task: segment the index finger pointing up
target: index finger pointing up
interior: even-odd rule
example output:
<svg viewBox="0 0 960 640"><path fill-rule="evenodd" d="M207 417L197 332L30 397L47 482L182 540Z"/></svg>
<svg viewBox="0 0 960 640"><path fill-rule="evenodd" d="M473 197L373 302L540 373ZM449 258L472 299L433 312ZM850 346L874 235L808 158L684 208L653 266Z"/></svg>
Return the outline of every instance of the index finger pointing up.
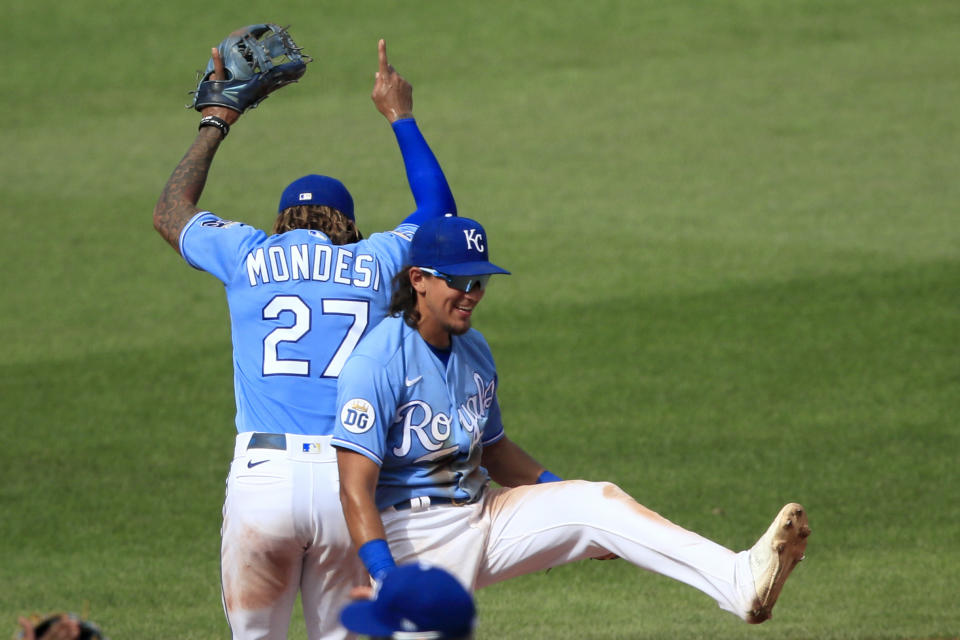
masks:
<svg viewBox="0 0 960 640"><path fill-rule="evenodd" d="M379 71L382 75L388 73L389 69L385 41L381 38L378 43Z"/></svg>

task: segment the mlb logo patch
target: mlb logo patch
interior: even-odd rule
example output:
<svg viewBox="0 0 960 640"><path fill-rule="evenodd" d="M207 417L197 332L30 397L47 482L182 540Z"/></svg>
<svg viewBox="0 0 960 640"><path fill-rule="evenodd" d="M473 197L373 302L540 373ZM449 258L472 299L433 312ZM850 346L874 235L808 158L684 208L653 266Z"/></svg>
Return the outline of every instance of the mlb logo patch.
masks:
<svg viewBox="0 0 960 640"><path fill-rule="evenodd" d="M302 192L304 193L300 193L298 197L300 201L311 200L312 200L313 196L312 192Z"/></svg>
<svg viewBox="0 0 960 640"><path fill-rule="evenodd" d="M321 443L310 442L312 443L302 443L302 453L318 453L321 449Z"/></svg>

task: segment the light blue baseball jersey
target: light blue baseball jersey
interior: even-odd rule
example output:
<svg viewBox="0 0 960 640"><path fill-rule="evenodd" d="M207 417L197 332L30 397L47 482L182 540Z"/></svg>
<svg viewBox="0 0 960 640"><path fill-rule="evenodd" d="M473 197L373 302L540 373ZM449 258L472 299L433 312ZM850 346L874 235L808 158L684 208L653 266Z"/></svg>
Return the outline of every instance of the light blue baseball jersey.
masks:
<svg viewBox="0 0 960 640"><path fill-rule="evenodd" d="M209 212L200 212L186 224L179 237L180 253L190 265L215 275L225 286L231 320L237 431L331 435L336 413L336 379L348 356L363 335L386 316L391 294L391 281L408 259L411 238L422 221L447 214L456 215L456 205L444 174L413 118L404 118L391 124L399 145L409 183L417 208L395 229L352 244L335 246L321 231L295 230L272 236L253 227L221 218Z"/></svg>
<svg viewBox="0 0 960 640"><path fill-rule="evenodd" d="M180 236L180 251L188 263L217 277L225 286L230 314L233 349L237 431L250 431L330 435L334 424L337 377L358 340L388 313L392 277L404 266L417 225L403 224L391 232L377 233L357 243L336 246L320 231L294 230L273 236L253 227L220 218L209 212L200 212L185 227Z"/></svg>
<svg viewBox="0 0 960 640"><path fill-rule="evenodd" d="M448 363L444 365L416 330L406 325L401 317L388 317L367 335L347 361L338 382L338 403L340 410L331 444L360 453L381 466L375 501L381 510L414 497L427 496L469 501L477 500L490 478L480 463L483 447L502 438L504 434L496 392L497 376L492 354L482 334L473 329L460 336L453 336Z"/></svg>

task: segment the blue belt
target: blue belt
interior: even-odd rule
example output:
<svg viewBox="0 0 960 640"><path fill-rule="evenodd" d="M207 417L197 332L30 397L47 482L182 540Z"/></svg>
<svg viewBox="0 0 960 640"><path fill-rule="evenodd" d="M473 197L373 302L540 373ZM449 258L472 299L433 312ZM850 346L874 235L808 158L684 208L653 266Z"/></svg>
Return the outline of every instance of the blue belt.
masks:
<svg viewBox="0 0 960 640"><path fill-rule="evenodd" d="M286 441L285 434L279 433L258 433L252 434L248 442L247 449L265 449L286 450Z"/></svg>

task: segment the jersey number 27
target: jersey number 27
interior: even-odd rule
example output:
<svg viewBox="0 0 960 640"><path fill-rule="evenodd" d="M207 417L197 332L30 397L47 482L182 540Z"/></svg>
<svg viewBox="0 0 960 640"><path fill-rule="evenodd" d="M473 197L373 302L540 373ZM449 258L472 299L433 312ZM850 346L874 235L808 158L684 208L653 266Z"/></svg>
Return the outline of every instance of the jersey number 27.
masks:
<svg viewBox="0 0 960 640"><path fill-rule="evenodd" d="M273 298L263 309L262 316L264 320L277 320L283 312L293 312L294 321L291 325L274 329L264 338L263 363L263 375L287 375L306 376L310 375L310 361L297 359L280 359L278 351L279 344L299 341L311 328L312 309L298 296L281 295ZM352 317L353 321L336 350L324 369L320 377L337 377L342 369L347 359L363 335L369 321L369 303L363 300L341 299L322 299L321 313L325 315L338 315Z"/></svg>

